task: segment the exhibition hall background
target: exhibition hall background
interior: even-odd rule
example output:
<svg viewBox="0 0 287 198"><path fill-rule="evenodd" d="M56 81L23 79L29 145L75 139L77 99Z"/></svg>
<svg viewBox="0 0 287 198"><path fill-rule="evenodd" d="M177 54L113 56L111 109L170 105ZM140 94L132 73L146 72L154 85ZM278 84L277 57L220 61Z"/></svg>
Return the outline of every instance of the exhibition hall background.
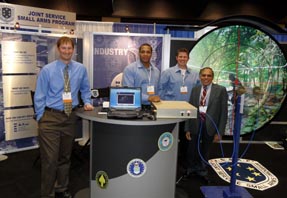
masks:
<svg viewBox="0 0 287 198"><path fill-rule="evenodd" d="M37 74L43 66L57 57L55 46L57 38L63 35L68 35L74 38L76 43L76 51L74 59L84 64L88 70L92 88L101 88L108 87L116 76L121 73L125 66L137 59L137 50L140 44L146 42L151 43L154 49L152 63L162 71L175 64L175 56L176 50L180 47L185 47L192 50L195 45L204 39L207 34L211 32L216 32L217 29L230 26L236 26L240 27L245 26L255 29L262 33L267 35L273 43L278 44L278 48L282 50L282 54L286 57L287 50L286 44L287 40L287 33L282 33L277 26L259 18L242 16L222 18L223 23L219 20L215 21L209 25L201 29L183 28L176 28L169 24L161 24L151 23L151 24L111 22L76 21L73 33L66 29L43 28L26 26L17 29L10 24L1 24L1 69L5 54L3 51L3 45L6 41L11 42L21 42L16 45L21 46L23 41L34 45L36 57L31 58L31 62L36 66L26 71L21 71L5 72L5 70L1 70L1 82L7 82L7 79L14 80L18 77L21 78L14 85L8 88L2 83L1 91L0 128L0 154L15 152L34 148L38 148L36 129L36 124L33 120L33 109L30 91L35 89L35 81ZM249 132L256 132L257 138L252 141L264 141L269 140L280 141L286 134L286 125L287 113L285 97L286 91L286 87L280 87L281 98L277 102L280 108L259 128L255 130L251 129ZM19 119L27 118L29 127L25 126L25 121L21 127L18 124L18 129L25 128L21 135L21 130L15 131L15 126L9 126L9 135L7 132L7 113L3 112L23 112ZM4 103L9 101L5 94L14 90L16 86L22 90L17 92L17 100L29 101L23 105L11 105L7 107ZM86 124L84 121L82 125L79 129L78 141L86 142L89 138L87 132ZM285 62L279 72L280 78L279 84L286 80L286 58ZM31 46L24 45L24 51L30 52ZM94 105L100 105L102 101L95 100ZM246 134L246 139L249 139L250 134ZM24 75L26 80L22 81ZM203 65L198 65L198 69ZM13 119L13 113L10 119Z"/></svg>

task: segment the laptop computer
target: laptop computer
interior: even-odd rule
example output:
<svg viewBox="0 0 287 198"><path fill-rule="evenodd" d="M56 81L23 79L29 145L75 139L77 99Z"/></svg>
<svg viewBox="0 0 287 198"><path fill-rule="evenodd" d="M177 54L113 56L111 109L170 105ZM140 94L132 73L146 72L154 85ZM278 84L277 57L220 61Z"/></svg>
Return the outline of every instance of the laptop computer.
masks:
<svg viewBox="0 0 287 198"><path fill-rule="evenodd" d="M109 108L107 115L108 118L121 119L139 119L143 117L141 102L142 101L141 88L139 87L110 87Z"/></svg>

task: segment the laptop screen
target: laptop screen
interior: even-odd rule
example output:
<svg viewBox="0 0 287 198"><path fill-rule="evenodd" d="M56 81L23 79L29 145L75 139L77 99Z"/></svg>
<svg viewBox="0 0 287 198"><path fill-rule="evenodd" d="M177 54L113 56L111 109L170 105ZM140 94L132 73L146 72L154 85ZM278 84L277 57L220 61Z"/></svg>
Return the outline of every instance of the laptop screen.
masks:
<svg viewBox="0 0 287 198"><path fill-rule="evenodd" d="M141 88L139 87L111 87L110 90L110 109L129 110L141 109Z"/></svg>

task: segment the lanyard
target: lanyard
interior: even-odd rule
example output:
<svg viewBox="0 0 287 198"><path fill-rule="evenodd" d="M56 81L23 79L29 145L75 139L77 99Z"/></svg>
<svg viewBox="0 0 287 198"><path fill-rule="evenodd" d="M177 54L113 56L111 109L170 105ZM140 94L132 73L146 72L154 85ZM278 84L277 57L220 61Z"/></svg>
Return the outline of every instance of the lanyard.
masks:
<svg viewBox="0 0 287 198"><path fill-rule="evenodd" d="M185 72L182 72L181 70L182 82L183 87L185 83Z"/></svg>
<svg viewBox="0 0 287 198"><path fill-rule="evenodd" d="M182 86L186 85L185 84L185 82L186 70L180 69L180 71L182 78Z"/></svg>
<svg viewBox="0 0 287 198"><path fill-rule="evenodd" d="M148 78L148 82L150 83L148 83L150 86L151 78L151 65L148 70L147 68L146 70ZM149 73L148 74L148 72L149 72Z"/></svg>

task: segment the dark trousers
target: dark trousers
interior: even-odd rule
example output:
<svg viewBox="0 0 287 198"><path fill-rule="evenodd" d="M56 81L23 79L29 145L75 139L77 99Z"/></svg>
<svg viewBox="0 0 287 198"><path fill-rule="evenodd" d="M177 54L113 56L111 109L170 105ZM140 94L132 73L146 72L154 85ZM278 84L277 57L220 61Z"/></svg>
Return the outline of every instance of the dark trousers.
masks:
<svg viewBox="0 0 287 198"><path fill-rule="evenodd" d="M76 132L76 128L75 125L77 118L74 111L68 118L64 113L56 112L45 111L42 118L38 121L38 130L39 134L38 138L39 142L41 158L41 198L51 198L55 197L55 192L63 192L68 189L69 178L70 160L72 149L73 144Z"/></svg>
<svg viewBox="0 0 287 198"><path fill-rule="evenodd" d="M178 157L182 159L183 161L184 159L183 164L186 164L186 158L187 150L189 142L186 138L185 131L185 122L180 122L179 125L179 138L178 153Z"/></svg>
<svg viewBox="0 0 287 198"><path fill-rule="evenodd" d="M201 127L196 135L192 133L192 137L190 142L189 143L187 153L187 157L188 169L195 172L199 171L206 170L206 166L209 159L209 151L210 147L213 142L213 140L214 136L209 136L207 133L206 129L205 122L203 122Z"/></svg>

